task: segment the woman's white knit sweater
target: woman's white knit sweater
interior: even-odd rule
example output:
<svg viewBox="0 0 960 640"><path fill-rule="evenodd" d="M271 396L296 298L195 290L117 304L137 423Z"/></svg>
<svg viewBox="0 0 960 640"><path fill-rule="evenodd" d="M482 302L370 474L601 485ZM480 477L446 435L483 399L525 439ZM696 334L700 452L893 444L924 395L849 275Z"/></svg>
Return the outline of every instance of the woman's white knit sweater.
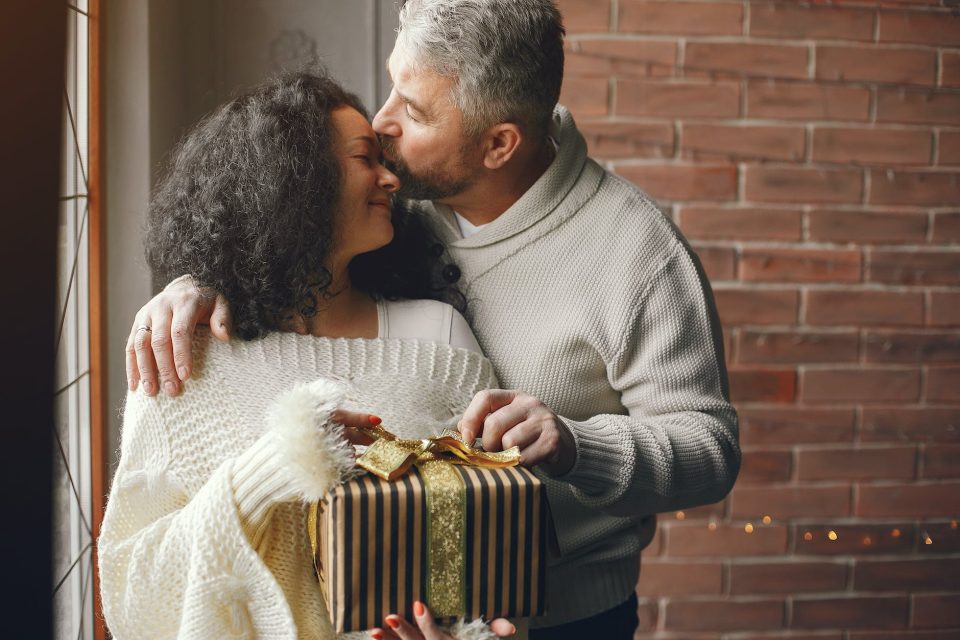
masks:
<svg viewBox="0 0 960 640"><path fill-rule="evenodd" d="M114 636L121 639L162 638L334 638L315 576L306 530L308 502L319 498L353 468L353 452L327 418L337 405L375 413L399 436L423 437L453 426L475 393L494 384L491 364L480 354L431 341L392 339L328 339L277 333L258 341L221 343L200 335L193 350L197 369L179 398L149 397L138 391L127 395L121 454L98 545L104 614ZM493 637L486 631L475 630L460 637Z"/></svg>

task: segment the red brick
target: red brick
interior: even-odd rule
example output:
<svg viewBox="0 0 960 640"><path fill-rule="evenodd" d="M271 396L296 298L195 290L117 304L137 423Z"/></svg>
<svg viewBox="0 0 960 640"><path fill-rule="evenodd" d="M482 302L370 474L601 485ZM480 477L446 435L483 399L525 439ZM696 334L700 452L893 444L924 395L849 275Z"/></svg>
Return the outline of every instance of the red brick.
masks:
<svg viewBox="0 0 960 640"><path fill-rule="evenodd" d="M899 165L916 164L925 165L931 162L932 136L930 131L882 129L817 127L814 133L812 150L814 161L840 163L865 164L884 164Z"/></svg>
<svg viewBox="0 0 960 640"><path fill-rule="evenodd" d="M941 81L943 86L960 86L960 53L952 52L941 50Z"/></svg>
<svg viewBox="0 0 960 640"><path fill-rule="evenodd" d="M694 249L700 260L706 274L711 282L715 282L723 280L734 280L736 271L736 256L734 248L725 247L699 246L695 245Z"/></svg>
<svg viewBox="0 0 960 640"><path fill-rule="evenodd" d="M947 244L960 243L960 213L951 212L949 213L936 213L933 217L933 230L932 243Z"/></svg>
<svg viewBox="0 0 960 640"><path fill-rule="evenodd" d="M851 514L850 486L774 486L758 487L737 485L731 493L731 516L735 518L748 518L768 515L777 520L802 517L843 517Z"/></svg>
<svg viewBox="0 0 960 640"><path fill-rule="evenodd" d="M960 124L960 94L917 90L877 89L877 122L891 122L925 124Z"/></svg>
<svg viewBox="0 0 960 640"><path fill-rule="evenodd" d="M927 237L928 218L926 213L909 213L865 211L819 210L808 213L808 230L811 241L874 243L923 243Z"/></svg>
<svg viewBox="0 0 960 640"><path fill-rule="evenodd" d="M743 363L793 363L816 362L852 362L858 360L859 350L859 336L856 331L826 332L794 331L768 331L742 330L737 339L737 361Z"/></svg>
<svg viewBox="0 0 960 640"><path fill-rule="evenodd" d="M739 278L745 281L772 282L858 282L861 278L861 252L855 248L851 250L774 248L746 248L742 250L739 262Z"/></svg>
<svg viewBox="0 0 960 640"><path fill-rule="evenodd" d="M818 556L877 555L906 554L913 550L917 531L912 523L848 524L831 523L829 524L811 524L795 525L792 535L794 542L794 554L801 556L809 555Z"/></svg>
<svg viewBox="0 0 960 640"><path fill-rule="evenodd" d="M918 547L918 553L925 555L932 554L938 555L946 553L957 554L960 550L960 523L956 520L942 523L926 522L922 525L924 534Z"/></svg>
<svg viewBox="0 0 960 640"><path fill-rule="evenodd" d="M786 83L780 83L765 81L755 81L748 84L747 95L747 115L753 118L775 118L809 120L865 121L869 119L870 93L867 88L830 85Z"/></svg>
<svg viewBox="0 0 960 640"><path fill-rule="evenodd" d="M872 480L913 479L916 474L916 446L883 446L883 447L830 449L811 449L801 448L798 452L798 480L803 481L836 480Z"/></svg>
<svg viewBox="0 0 960 640"><path fill-rule="evenodd" d="M670 600L666 603L664 628L673 631L732 631L766 629L780 629L784 623L784 602L780 600L758 600L752 599L740 601L725 598L716 600Z"/></svg>
<svg viewBox="0 0 960 640"><path fill-rule="evenodd" d="M782 409L750 408L740 407L738 411L740 426L740 441L743 446L790 444L848 442L853 441L855 415L852 409L802 409L786 408Z"/></svg>
<svg viewBox="0 0 960 640"><path fill-rule="evenodd" d="M960 165L960 131L939 131L939 149L938 162L942 165Z"/></svg>
<svg viewBox="0 0 960 640"><path fill-rule="evenodd" d="M619 174L638 185L655 199L671 201L708 200L731 200L736 198L737 182L737 168L731 165L643 164L641 165L619 165L615 168Z"/></svg>
<svg viewBox="0 0 960 640"><path fill-rule="evenodd" d="M791 451L778 451L748 450L743 452L740 470L736 481L741 485L755 483L786 482L791 478L792 456Z"/></svg>
<svg viewBox="0 0 960 640"><path fill-rule="evenodd" d="M927 373L926 386L926 401L931 402L960 403L960 367L950 367L946 368L936 367L930 367Z"/></svg>
<svg viewBox="0 0 960 640"><path fill-rule="evenodd" d="M732 369L728 371L731 400L735 402L764 402L781 403L792 402L796 394L796 372L791 370L745 369Z"/></svg>
<svg viewBox="0 0 960 640"><path fill-rule="evenodd" d="M796 324L799 300L797 290L751 289L739 289L717 288L714 293L721 320L724 324L736 325L741 324L761 325L766 324Z"/></svg>
<svg viewBox="0 0 960 640"><path fill-rule="evenodd" d="M570 42L565 58L564 67L565 78L577 76L601 76L634 77L667 76L672 75L676 62L676 43L667 41L638 41L619 39L581 39Z"/></svg>
<svg viewBox="0 0 960 640"><path fill-rule="evenodd" d="M910 629L912 630L888 631L866 631L852 632L848 633L848 640L957 640L957 630L919 631L921 630Z"/></svg>
<svg viewBox="0 0 960 640"><path fill-rule="evenodd" d="M730 592L735 595L842 591L845 586L847 574L846 564L835 562L804 562L765 562L733 563L730 568Z"/></svg>
<svg viewBox="0 0 960 640"><path fill-rule="evenodd" d="M880 11L879 16L879 41L884 42L911 43L927 45L960 46L960 16L952 13L904 12Z"/></svg>
<svg viewBox="0 0 960 640"><path fill-rule="evenodd" d="M955 327L960 325L960 292L954 291L932 291L930 294L930 311L928 323L933 326Z"/></svg>
<svg viewBox="0 0 960 640"><path fill-rule="evenodd" d="M655 597L681 595L701 594L710 595L723 593L723 565L718 562L694 562L644 561L641 565L641 571L636 590L639 595Z"/></svg>
<svg viewBox="0 0 960 640"><path fill-rule="evenodd" d="M919 325L923 323L923 294L919 292L902 292L850 289L832 290L811 290L806 292L806 321L811 324L822 325Z"/></svg>
<svg viewBox="0 0 960 640"><path fill-rule="evenodd" d="M960 172L939 172L876 170L870 170L870 202L880 204L952 205L956 205L960 198Z"/></svg>
<svg viewBox="0 0 960 640"><path fill-rule="evenodd" d="M685 236L691 239L708 239L712 240L727 239L751 240L756 239L783 240L799 240L801 236L801 212L797 210L788 210L746 207L726 208L683 205L679 211L679 225Z"/></svg>
<svg viewBox="0 0 960 640"><path fill-rule="evenodd" d="M917 401L920 396L920 373L918 369L868 369L848 367L843 368L804 370L801 375L801 400L808 402L862 402L866 403L887 402L902 402Z"/></svg>
<svg viewBox="0 0 960 640"><path fill-rule="evenodd" d="M793 628L842 628L846 629L861 628L873 629L894 628L906 628L908 620L909 603L907 597L846 597L840 598L835 596L829 598L808 599L796 598L793 603Z"/></svg>
<svg viewBox="0 0 960 640"><path fill-rule="evenodd" d="M913 595L913 616L912 627L917 628L935 628L960 627L960 594L951 594L947 595Z"/></svg>
<svg viewBox="0 0 960 640"><path fill-rule="evenodd" d="M823 80L834 81L859 81L901 84L912 84L933 85L936 81L936 52L932 50L917 49L917 50L859 45L854 47L819 45L816 49L816 77Z"/></svg>
<svg viewBox="0 0 960 640"><path fill-rule="evenodd" d="M915 285L960 285L960 252L944 251L897 251L872 249L868 254L867 280L892 284Z"/></svg>
<svg viewBox="0 0 960 640"><path fill-rule="evenodd" d="M681 150L686 156L697 157L716 155L740 157L748 159L762 159L799 160L803 157L805 145L805 130L800 127L766 126L736 126L693 124L685 124L682 129L681 142Z"/></svg>
<svg viewBox="0 0 960 640"><path fill-rule="evenodd" d="M740 35L742 31L743 8L741 3L727 2L658 2L646 0L620 0L618 28L621 32L672 34L685 36L702 35Z"/></svg>
<svg viewBox="0 0 960 640"><path fill-rule="evenodd" d="M960 559L945 559L932 560L860 560L855 563L853 588L858 591L935 591L960 589Z"/></svg>
<svg viewBox="0 0 960 640"><path fill-rule="evenodd" d="M767 526L756 526L751 533L747 533L742 525L716 524L711 528L701 523L686 525L674 524L667 529L666 538L666 555L672 557L709 557L726 558L730 556L759 556L783 554L787 549L787 528L779 525Z"/></svg>
<svg viewBox="0 0 960 640"><path fill-rule="evenodd" d="M609 30L610 20L610 0L558 0L558 5L562 15L564 25L568 33L596 31L604 32Z"/></svg>
<svg viewBox="0 0 960 640"><path fill-rule="evenodd" d="M946 408L922 407L918 408L884 407L882 408L863 408L861 437L863 441L923 442L960 442L960 408Z"/></svg>
<svg viewBox="0 0 960 640"><path fill-rule="evenodd" d="M960 478L960 445L925 445L922 457L923 461L922 466L924 478Z"/></svg>
<svg viewBox="0 0 960 640"><path fill-rule="evenodd" d="M659 611L658 602L647 599L640 599L638 602L637 616L638 614L638 623L637 632L650 632L657 628L657 624Z"/></svg>
<svg viewBox="0 0 960 640"><path fill-rule="evenodd" d="M913 517L920 518L951 517L960 512L960 483L943 481L932 484L860 485L855 515L865 517Z"/></svg>
<svg viewBox="0 0 960 640"><path fill-rule="evenodd" d="M806 46L790 46L759 44L690 42L686 45L684 59L684 68L689 71L734 73L750 76L769 76L800 79L808 77L808 50Z"/></svg>
<svg viewBox="0 0 960 640"><path fill-rule="evenodd" d="M780 202L794 204L799 202L814 203L853 203L860 202L862 195L862 178L860 170L787 167L772 167L764 165L749 165L746 170L745 199L754 202Z"/></svg>
<svg viewBox="0 0 960 640"><path fill-rule="evenodd" d="M608 111L608 104L609 82L604 78L569 78L564 80L560 102L571 110L576 117L581 118L606 115Z"/></svg>
<svg viewBox="0 0 960 640"><path fill-rule="evenodd" d="M960 362L960 333L934 332L893 332L867 331L864 336L865 356L866 362Z"/></svg>
<svg viewBox="0 0 960 640"><path fill-rule="evenodd" d="M633 157L669 157L673 155L674 145L674 130L672 124L662 123L589 122L585 122L578 127L586 139L591 156L600 158L615 159Z"/></svg>
<svg viewBox="0 0 960 640"><path fill-rule="evenodd" d="M738 117L740 109L740 87L738 83L726 82L637 80L617 80L615 111L618 115L658 116L670 118L692 117Z"/></svg>
<svg viewBox="0 0 960 640"><path fill-rule="evenodd" d="M833 39L867 41L873 41L874 21L874 12L857 9L847 9L835 7L823 7L770 2L753 2L750 11L750 36L772 36L780 38L815 39Z"/></svg>

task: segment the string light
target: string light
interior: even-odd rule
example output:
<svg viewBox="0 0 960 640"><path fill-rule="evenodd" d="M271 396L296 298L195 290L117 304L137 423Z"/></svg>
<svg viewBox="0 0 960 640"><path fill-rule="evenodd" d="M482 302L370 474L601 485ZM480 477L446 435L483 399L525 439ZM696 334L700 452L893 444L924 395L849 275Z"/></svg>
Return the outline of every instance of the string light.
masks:
<svg viewBox="0 0 960 640"><path fill-rule="evenodd" d="M865 546L869 546L872 544L872 540L870 536L865 536L863 539L863 545Z"/></svg>
<svg viewBox="0 0 960 640"><path fill-rule="evenodd" d="M958 527L958 523L956 520L952 520L950 523L950 527L952 530L956 530Z"/></svg>
<svg viewBox="0 0 960 640"><path fill-rule="evenodd" d="M803 539L808 542L813 540L813 536L812 532L808 531L806 531L803 536Z"/></svg>
<svg viewBox="0 0 960 640"><path fill-rule="evenodd" d="M765 515L762 519L763 524L767 525L771 524L772 520L772 519L769 515Z"/></svg>
<svg viewBox="0 0 960 640"><path fill-rule="evenodd" d="M708 524L708 530L712 531L716 531L717 527L717 523L714 521L710 521Z"/></svg>
<svg viewBox="0 0 960 640"><path fill-rule="evenodd" d="M753 533L754 531L754 527L752 523L747 523L744 527L744 531L749 534Z"/></svg>
<svg viewBox="0 0 960 640"><path fill-rule="evenodd" d="M834 531L832 530L828 532L827 536L830 541L836 541L838 538L838 534Z"/></svg>
<svg viewBox="0 0 960 640"><path fill-rule="evenodd" d="M924 540L924 544L926 545L930 545L934 544L932 539L926 531L922 531L922 533L921 534Z"/></svg>
<svg viewBox="0 0 960 640"><path fill-rule="evenodd" d="M891 532L892 537L897 538L901 537L901 532L899 528L894 528Z"/></svg>
<svg viewBox="0 0 960 640"><path fill-rule="evenodd" d="M680 521L683 521L686 517L684 512L682 511L677 511L675 515L676 519Z"/></svg>

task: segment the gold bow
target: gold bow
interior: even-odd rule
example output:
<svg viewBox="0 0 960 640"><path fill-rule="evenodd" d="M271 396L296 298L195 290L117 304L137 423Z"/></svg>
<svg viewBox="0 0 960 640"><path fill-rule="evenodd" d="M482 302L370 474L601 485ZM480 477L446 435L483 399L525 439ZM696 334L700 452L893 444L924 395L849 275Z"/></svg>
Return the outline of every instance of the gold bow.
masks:
<svg viewBox="0 0 960 640"><path fill-rule="evenodd" d="M406 473L413 464L435 461L442 461L454 464L468 464L484 468L498 469L515 466L521 462L519 447L515 446L500 452L488 452L465 442L458 432L451 430L446 430L439 436L417 440L400 439L379 425L362 428L364 431L376 439L357 460L358 466L387 481L392 481Z"/></svg>

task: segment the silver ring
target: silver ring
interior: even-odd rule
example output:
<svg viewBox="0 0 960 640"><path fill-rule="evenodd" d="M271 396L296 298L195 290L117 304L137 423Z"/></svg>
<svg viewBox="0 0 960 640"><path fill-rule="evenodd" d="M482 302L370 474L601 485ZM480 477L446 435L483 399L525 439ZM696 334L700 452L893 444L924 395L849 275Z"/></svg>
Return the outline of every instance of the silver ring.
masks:
<svg viewBox="0 0 960 640"><path fill-rule="evenodd" d="M142 326L137 328L136 332L138 333L141 331L151 332L153 330L148 326Z"/></svg>

